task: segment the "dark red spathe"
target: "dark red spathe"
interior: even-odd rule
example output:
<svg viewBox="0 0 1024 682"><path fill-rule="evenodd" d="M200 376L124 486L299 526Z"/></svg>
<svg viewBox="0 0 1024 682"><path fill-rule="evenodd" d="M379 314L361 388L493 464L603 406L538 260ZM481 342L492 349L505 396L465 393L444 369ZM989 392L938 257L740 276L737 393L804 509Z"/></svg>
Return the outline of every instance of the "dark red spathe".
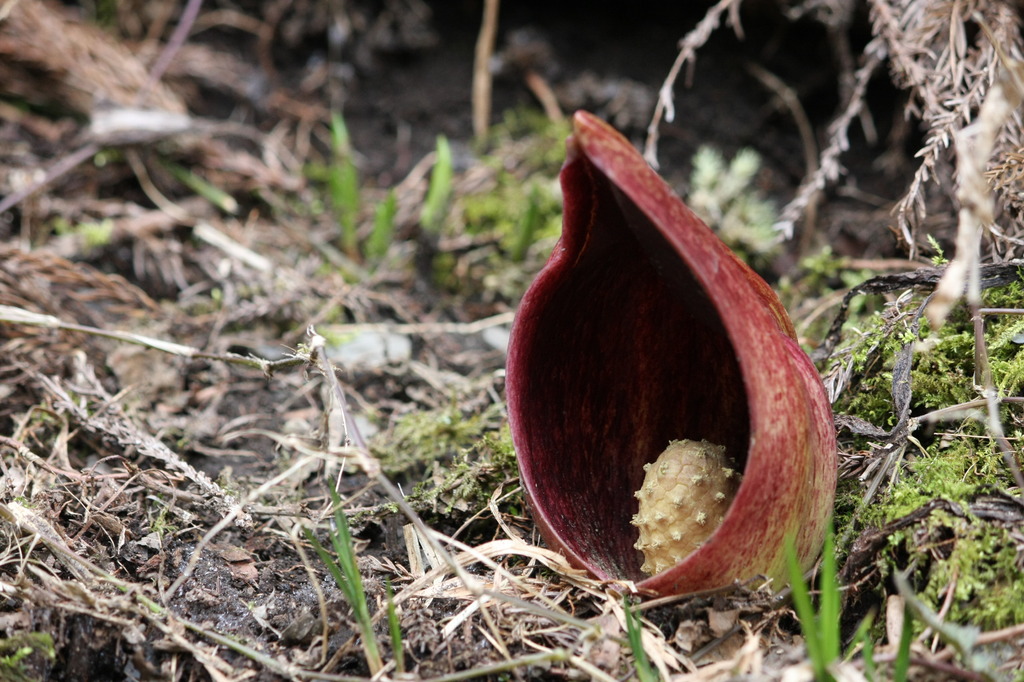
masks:
<svg viewBox="0 0 1024 682"><path fill-rule="evenodd" d="M830 407L816 369L794 340L793 326L774 292L694 215L621 135L591 114L577 112L561 177L564 205L563 233L548 263L524 296L512 330L507 369L509 415L523 483L534 517L547 543L601 579L632 579L655 594L673 594L709 589L762 573L780 580L785 574L784 537L791 533L805 567L817 557L836 491L836 447ZM633 546L638 534L629 521L637 507L633 493L643 481L643 464L654 460L673 438L706 439L726 446L745 478L720 528L701 548L668 571L646 578L639 570L643 558Z"/></svg>

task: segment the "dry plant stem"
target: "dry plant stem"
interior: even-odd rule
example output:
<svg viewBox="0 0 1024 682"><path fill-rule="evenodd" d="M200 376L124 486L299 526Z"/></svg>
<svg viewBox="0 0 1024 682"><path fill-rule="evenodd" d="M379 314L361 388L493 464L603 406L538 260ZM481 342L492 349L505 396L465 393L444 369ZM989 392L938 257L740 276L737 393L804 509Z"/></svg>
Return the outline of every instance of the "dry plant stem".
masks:
<svg viewBox="0 0 1024 682"><path fill-rule="evenodd" d="M777 96L782 105L789 111L796 125L803 147L805 171L808 178L818 170L818 148L813 127L795 91L780 78L776 75L755 62L749 62L746 66L749 72Z"/></svg>
<svg viewBox="0 0 1024 682"><path fill-rule="evenodd" d="M977 312L981 315L1009 314L1024 315L1024 308L979 308Z"/></svg>
<svg viewBox="0 0 1024 682"><path fill-rule="evenodd" d="M148 93L161 78L186 40L195 22L202 4L202 0L188 0L178 24L161 53L149 72L147 80L135 95L135 103L140 105L144 104Z"/></svg>
<svg viewBox="0 0 1024 682"><path fill-rule="evenodd" d="M1017 624L1002 629L979 633L975 641L976 646L983 646L1014 639L1020 637L1024 637L1024 624ZM944 660L952 657L956 655L956 650L950 647L938 653L937 657Z"/></svg>
<svg viewBox="0 0 1024 682"><path fill-rule="evenodd" d="M58 179L92 157L105 147L115 147L130 144L152 143L158 140L176 136L186 132L205 134L229 134L255 141L261 141L262 137L240 124L196 120L185 115L171 114L161 119L160 114L141 111L139 127L102 129L91 129L90 135L93 139L53 164L40 179L17 191L13 192L0 200L0 215L9 210L25 199ZM157 120L162 120L165 125L157 130L140 127ZM93 128L100 119L100 115L93 115Z"/></svg>
<svg viewBox="0 0 1024 682"><path fill-rule="evenodd" d="M933 330L940 329L950 309L963 293L966 281L966 300L973 309L980 307L980 249L982 230L994 222L995 203L984 174L1002 126L1021 102L1022 90L1012 69L1021 67L1015 63L997 81L985 98L976 121L955 135L960 179L956 194L960 204L955 256L948 266L936 289L935 295L926 312Z"/></svg>
<svg viewBox="0 0 1024 682"><path fill-rule="evenodd" d="M580 656L570 656L568 662L590 677L590 679L602 682L617 682L618 679L606 673ZM667 676L662 679L669 679Z"/></svg>
<svg viewBox="0 0 1024 682"><path fill-rule="evenodd" d="M755 63L751 62L747 66L748 70L777 96L789 111L797 127L803 147L805 166L805 178L810 178L816 175L819 167L818 160L818 148L813 128L795 92L779 77ZM818 188L809 198L804 210L805 228L801 236L798 253L805 253L811 244L816 229L817 205L821 195Z"/></svg>
<svg viewBox="0 0 1024 682"><path fill-rule="evenodd" d="M89 365L80 364L74 379L75 393L95 395L106 402L103 408L91 412L77 400L71 397L61 381L45 376L40 376L36 378L57 400L57 405L70 414L86 429L113 439L121 446L134 449L142 456L151 458L184 475L202 491L213 505L223 514L237 520L239 526L252 527L251 515L243 509L238 501L204 473L197 470L152 435L141 430L121 412L118 402L121 396L110 396L103 388Z"/></svg>
<svg viewBox="0 0 1024 682"><path fill-rule="evenodd" d="M540 607L534 604L494 590L483 589L480 594L496 599L507 602L525 610L557 621L573 625L585 631L593 629L593 624L556 611L556 606L550 602L548 607ZM450 544L474 560L485 565L496 573L525 591L526 587L520 583L518 579L497 563L490 559L477 548L472 547L446 536L436 531L432 531L438 541ZM516 541L506 541L512 543Z"/></svg>
<svg viewBox="0 0 1024 682"><path fill-rule="evenodd" d="M872 76L882 63L886 55L883 42L875 38L864 48L865 62L854 74L853 84L843 110L829 126L828 131L829 144L821 153L814 172L805 177L794 198L782 209L775 227L788 238L792 236L796 221L809 212L813 203L821 190L839 178L843 170L838 158L849 148L849 127L864 109L866 91Z"/></svg>
<svg viewBox="0 0 1024 682"><path fill-rule="evenodd" d="M981 682L986 682L992 678L964 669L960 667L945 663L937 658L927 658L911 655L909 659L910 665L933 670L948 676L941 679L969 680ZM877 663L893 663L897 657L897 652L876 653L873 660Z"/></svg>
<svg viewBox="0 0 1024 682"><path fill-rule="evenodd" d="M359 333L369 331L400 334L435 335L442 335L453 334L466 335L475 334L492 327L510 324L514 318L514 312L504 312L472 322L465 323L455 322L413 323L400 324L384 323L361 323L324 325L320 327L336 334Z"/></svg>
<svg viewBox="0 0 1024 682"><path fill-rule="evenodd" d="M999 414L1000 398L992 377L984 334L984 322L978 306L971 304L971 309L975 335L975 361L976 365L975 382L979 383L987 408L987 428L1000 451L1009 470L1013 477L1018 489L1018 495L1024 495L1024 477L1014 449L1005 435Z"/></svg>
<svg viewBox="0 0 1024 682"><path fill-rule="evenodd" d="M975 364L974 381L975 387L987 391L992 384L992 377L984 334L984 321L977 306L970 305L971 317L974 334L974 360Z"/></svg>
<svg viewBox="0 0 1024 682"><path fill-rule="evenodd" d="M105 330L63 321L54 316L36 313L12 306L0 306L0 322L78 332L142 346L187 359L202 359L223 362L259 370L269 377L279 370L304 364L308 360L297 355L276 361L271 361L253 356L243 356L231 353L207 353L196 348L132 333Z"/></svg>
<svg viewBox="0 0 1024 682"><path fill-rule="evenodd" d="M559 104L556 94L546 80L537 72L531 69L525 72L524 77L527 86L538 100L541 104L546 116L553 121L560 121L564 120L564 115Z"/></svg>
<svg viewBox="0 0 1024 682"><path fill-rule="evenodd" d="M492 75L490 65L494 50L500 4L500 0L485 0L483 18L475 49L472 89L472 114L474 135L478 141L483 140L488 131L491 112Z"/></svg>
<svg viewBox="0 0 1024 682"><path fill-rule="evenodd" d="M481 563L524 591L528 590L516 577L490 558L490 556L514 554L529 556L524 550L529 549L535 555L547 555L561 559L558 555L550 551L526 545L518 541L504 540L497 540L478 547L471 547L431 530L433 542L446 542L463 552L455 558L442 549L437 555L443 557L451 557L451 561L461 568L464 564ZM486 597L507 603L528 612L579 628L582 632L593 632L595 627L593 623L579 619L557 610L557 606L549 601L550 607L541 606L495 590L481 588L479 595L469 590L476 600ZM396 594L393 600L396 606L416 594L419 589L448 572L450 565L439 567L425 574ZM371 620L376 623L386 615L386 609L380 609ZM558 572L559 565L549 561L545 564Z"/></svg>
<svg viewBox="0 0 1024 682"><path fill-rule="evenodd" d="M46 171L42 178L17 191L13 192L0 201L0 215L11 209L22 201L72 170L99 152L101 147L98 143L90 142L63 157Z"/></svg>
<svg viewBox="0 0 1024 682"><path fill-rule="evenodd" d="M503 673L510 672L523 667L542 665L548 663L561 663L579 661L575 657L571 656L568 651L559 648L536 654L528 655L498 663L476 667L456 673L425 679L424 682L459 682L466 680L484 677L489 677Z"/></svg>
<svg viewBox="0 0 1024 682"><path fill-rule="evenodd" d="M114 586L123 593L130 594L151 614L163 615L168 612L157 603L143 594L132 585L119 580L91 562L75 553L51 527L33 511L16 502L8 504L0 504L0 517L7 521L24 534L38 540L74 575L80 586L87 590L98 580L104 581ZM56 581L49 573L37 573L38 576L47 581ZM69 581L57 581L62 584Z"/></svg>
<svg viewBox="0 0 1024 682"><path fill-rule="evenodd" d="M916 418L920 422L936 422L950 420L961 419L967 413L976 412L989 404L987 398L982 398L968 402L942 408L929 412ZM1024 404L1024 397L1002 397L998 399L1000 404Z"/></svg>
<svg viewBox="0 0 1024 682"><path fill-rule="evenodd" d="M344 446L355 445L359 450L368 452L366 444L354 421L350 416L345 395L329 362L325 358L326 340L311 328L308 332L310 337L309 362L319 369L327 384L325 414L327 418L327 445L328 449ZM367 469L368 475L375 476L379 471L375 461L371 462L365 461L361 463L364 469L373 468L374 473Z"/></svg>
<svg viewBox="0 0 1024 682"><path fill-rule="evenodd" d="M39 541L46 546L57 561L80 583L92 583L92 577L103 572L85 559L77 555L48 523L34 511L15 501L8 504L0 504L0 517L24 535Z"/></svg>
<svg viewBox="0 0 1024 682"><path fill-rule="evenodd" d="M956 589L959 576L959 572L958 568L954 568L950 579L944 588L945 596L941 605L936 615L940 621L945 621L952 606L956 593ZM934 653L936 650L939 642L942 641L940 633L936 632L932 626L928 626L917 638L917 641L924 643L931 636L932 642L929 648Z"/></svg>
<svg viewBox="0 0 1024 682"><path fill-rule="evenodd" d="M206 221L197 221L193 229L192 236L211 245L231 257L260 272L267 273L274 271L277 267L271 260L247 248L216 228Z"/></svg>
<svg viewBox="0 0 1024 682"><path fill-rule="evenodd" d="M152 181L138 150L134 148L125 148L125 158L136 177L144 193L159 209L181 224L190 226L195 222L190 214L165 196Z"/></svg>
<svg viewBox="0 0 1024 682"><path fill-rule="evenodd" d="M0 435L0 444L10 449L16 457L20 457L32 465L39 467L57 476L62 476L78 483L82 483L88 478L78 472L57 467L35 453L21 441L4 435ZM0 465L6 474L6 462L0 459Z"/></svg>
<svg viewBox="0 0 1024 682"><path fill-rule="evenodd" d="M657 102L648 128L644 151L644 159L655 169L659 168L657 157L657 147L659 135L659 127L662 119L670 123L674 120L675 114L673 95L674 86L682 67L688 63L693 63L696 58L696 51L706 43L710 36L719 26L723 14L728 10L730 23L738 37L742 38L742 30L739 18L739 6L742 0L720 0L710 8L701 20L679 43L679 52L660 90Z"/></svg>

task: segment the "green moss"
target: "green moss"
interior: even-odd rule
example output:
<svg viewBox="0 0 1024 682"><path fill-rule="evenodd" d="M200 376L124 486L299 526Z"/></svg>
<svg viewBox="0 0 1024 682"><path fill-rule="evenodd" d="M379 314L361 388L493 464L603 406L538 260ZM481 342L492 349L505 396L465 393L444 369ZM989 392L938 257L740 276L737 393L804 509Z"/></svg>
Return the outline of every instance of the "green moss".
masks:
<svg viewBox="0 0 1024 682"><path fill-rule="evenodd" d="M974 359L974 345L973 332L951 329L940 334L935 345L916 354L914 367L911 374L912 389L917 403L923 407L934 409L964 403L977 397L973 387Z"/></svg>
<svg viewBox="0 0 1024 682"><path fill-rule="evenodd" d="M863 494L860 482L852 478L845 478L838 481L836 496L833 512L833 527L841 530L851 527L855 513L860 504Z"/></svg>
<svg viewBox="0 0 1024 682"><path fill-rule="evenodd" d="M553 121L543 112L534 108L523 107L504 111L501 124L493 127L489 134L488 147L499 150L511 144L520 146L515 157L528 166L538 170L549 169L558 170L565 159L565 141L571 131L569 120ZM497 156L499 152L493 151L490 156Z"/></svg>
<svg viewBox="0 0 1024 682"><path fill-rule="evenodd" d="M945 512L933 512L925 521L906 530L895 533L890 537L888 562L883 566L883 573L891 574L897 564L905 561L918 569L913 575L917 596L932 610L938 612L945 606L948 610L943 618L946 622L975 626L984 630L996 629L1024 622L1024 574L1020 566L1017 545L1011 530L991 523L985 523L970 515L962 518ZM953 588L952 599L947 593ZM896 560L905 553L907 557Z"/></svg>
<svg viewBox="0 0 1024 682"><path fill-rule="evenodd" d="M931 565L927 582L920 592L920 597L937 609L944 603L948 587L954 585L954 594L947 620L960 623L970 623L985 629L995 629L1024 621L1024 574L1017 562L1018 555L1015 542L1007 529L979 523L976 519L953 519L951 525L956 539L943 545L952 545L952 553L946 558ZM927 546L917 549L922 554L930 550Z"/></svg>
<svg viewBox="0 0 1024 682"><path fill-rule="evenodd" d="M520 296L547 255L561 228L561 197L558 175L565 156L565 140L569 132L568 122L552 122L531 110L516 110L506 114L503 123L494 128L489 139L489 150L481 159L472 190L460 193L454 201L444 228L447 235L472 236L479 247L439 254L434 261L435 279L443 288L464 295L483 293L513 300Z"/></svg>
<svg viewBox="0 0 1024 682"><path fill-rule="evenodd" d="M507 425L499 431L486 434L473 446L460 452L445 470L442 479L429 481L417 485L410 497L411 502L448 515L453 511L474 512L486 506L496 488L516 475L517 468L515 455Z"/></svg>
<svg viewBox="0 0 1024 682"><path fill-rule="evenodd" d="M836 256L830 247L826 247L802 258L794 276L783 276L776 285L780 298L793 317L802 337L809 339L815 344L824 338L832 322L828 314L820 314L819 306L822 300L838 299L838 295L868 279L876 273L866 269L849 267L846 259ZM857 334L856 324L858 320L876 311L879 307L877 297L861 296L851 301L848 320L844 326L847 331ZM809 320L802 320L802 316L812 312L816 316Z"/></svg>
<svg viewBox="0 0 1024 682"><path fill-rule="evenodd" d="M496 173L496 186L494 190L466 196L462 200L462 216L466 232L472 234L490 232L498 237L505 251L509 251L518 237L522 217L527 211L532 200L543 217L540 229L535 232L535 239L557 236L560 232L561 200L557 187L551 181L535 177L525 182L509 171L498 169Z"/></svg>
<svg viewBox="0 0 1024 682"><path fill-rule="evenodd" d="M52 634L40 632L19 632L5 638L0 638L0 679L13 682L28 681L38 679L38 673L41 667L39 659L52 662L55 658L55 651ZM31 670L28 664L33 664Z"/></svg>
<svg viewBox="0 0 1024 682"><path fill-rule="evenodd" d="M837 354L841 361L853 363L851 375L857 379L855 390L847 391L837 403L837 411L853 414L886 429L895 424L891 398L891 372L897 354L907 342L917 341L911 373L912 407L917 413L966 403L980 397L975 385L975 345L973 324L964 306L957 307L940 331L933 335L924 321L919 335L915 337L911 327L913 315L924 300L921 293L915 293L876 313L858 316L852 313L846 328L846 341ZM994 382L1002 395L1018 395L1024 388L1024 355L1020 341L1024 336L1024 316L1010 315L986 315L985 338ZM1020 282L984 292L984 306L989 307L1016 307L1024 297Z"/></svg>
<svg viewBox="0 0 1024 682"><path fill-rule="evenodd" d="M479 434L471 445L459 450L442 466L438 460L431 461L425 480L415 485L405 499L418 513L441 514L447 518L454 512L474 513L486 506L497 488L513 479L517 474L516 457L508 427L504 425L500 429ZM521 493L510 490L513 494L503 500L500 506L502 510L514 515L520 514L522 507ZM391 513L397 511L393 505L385 505L375 512Z"/></svg>
<svg viewBox="0 0 1024 682"><path fill-rule="evenodd" d="M539 113L524 109L506 112L503 123L493 128L490 139L492 150L480 160L492 173L491 181L483 183L478 191L463 195L454 211L452 227L456 233L477 234L495 234L506 252L512 249L522 228L522 218L533 205L540 216L541 227L534 235L535 239L556 236L560 232L561 198L556 178L564 159L564 142L570 130L566 122L552 122Z"/></svg>
<svg viewBox="0 0 1024 682"><path fill-rule="evenodd" d="M897 418L892 399L892 371L896 356L907 344L915 340L908 316L900 309L891 308L881 312L872 313L851 322L851 332L847 334L848 340L837 354L838 362L845 366L852 365L850 373L852 383L839 397L836 404L836 411L856 416L881 428L888 429L895 426Z"/></svg>
<svg viewBox="0 0 1024 682"><path fill-rule="evenodd" d="M836 527L881 527L937 500L946 500L965 511L965 516L939 511L890 536L888 545L877 558L883 576L909 569L918 596L936 612L949 600L946 621L992 629L1024 621L1024 575L1018 543L1009 530L991 520L978 518L966 512L979 495L1013 488L1013 478L987 430L985 409L976 409L943 422L917 424L892 477L865 508L859 508L865 485L858 478L841 481L836 508ZM977 401L981 396L975 380L975 328L965 305L958 306L941 329L932 332L923 320L918 335L913 332L914 320L927 292L905 292L876 312L852 313L831 371L848 371L851 378L836 402L836 412L853 415L886 429L894 427L897 417L892 396L892 377L897 356L907 343L915 343L911 371L911 417L918 417L935 410ZM1019 343L1024 333L1024 317L1015 315L988 315L985 320L984 335L994 382L1002 395L1019 395L1024 388L1024 354ZM984 307L1016 308L1024 298L1024 289L1019 282L983 292ZM1020 405L1002 407L1002 422L1011 441L1022 436ZM843 436L845 449L876 451L879 439Z"/></svg>
<svg viewBox="0 0 1024 682"><path fill-rule="evenodd" d="M64 218L58 217L51 222L52 228L56 234L64 236L74 236L79 238L83 249L87 253L110 244L115 225L110 218L95 222L85 222L73 224Z"/></svg>
<svg viewBox="0 0 1024 682"><path fill-rule="evenodd" d="M414 471L421 471L437 462L451 459L461 451L473 446L489 431L495 428L500 419L499 406L494 405L477 414L464 414L455 404L436 410L410 413L399 419L391 434L385 438L379 439L379 445L374 447L374 452L380 460L385 472L392 476Z"/></svg>
<svg viewBox="0 0 1024 682"><path fill-rule="evenodd" d="M692 158L693 169L687 203L720 237L729 246L754 267L766 265L779 250L781 235L773 226L778 215L774 204L763 196L754 181L760 170L761 158L752 148L741 149L728 163L719 151L709 146L701 146Z"/></svg>
<svg viewBox="0 0 1024 682"><path fill-rule="evenodd" d="M925 454L908 449L907 461L896 480L881 497L878 503L863 511L862 520L866 525L880 526L902 517L936 499L944 499L964 504L982 492L1006 487L1010 482L1003 460L988 440L969 437L967 431L981 431L976 425L966 425L964 431L946 444L941 441L932 444L930 450Z"/></svg>

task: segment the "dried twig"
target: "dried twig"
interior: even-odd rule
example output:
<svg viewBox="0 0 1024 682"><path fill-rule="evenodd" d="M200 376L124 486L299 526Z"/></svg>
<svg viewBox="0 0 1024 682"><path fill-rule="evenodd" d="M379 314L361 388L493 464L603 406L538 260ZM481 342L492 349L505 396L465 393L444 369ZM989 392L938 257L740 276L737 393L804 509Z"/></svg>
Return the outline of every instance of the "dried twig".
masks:
<svg viewBox="0 0 1024 682"><path fill-rule="evenodd" d="M849 127L865 107L865 94L871 78L884 60L885 50L882 42L875 38L864 48L864 63L854 74L854 82L842 111L828 127L829 145L822 151L814 172L805 177L796 194L781 211L775 226L787 239L793 236L795 223L809 210L815 198L828 184L837 180L844 171L838 157L849 148Z"/></svg>
<svg viewBox="0 0 1024 682"><path fill-rule="evenodd" d="M704 45L720 24L724 12L729 11L729 22L736 34L742 38L742 29L739 17L739 6L742 0L719 0L715 5L709 8L703 19L685 36L679 42L679 52L661 88L652 118L648 127L644 153L644 157L652 167L658 168L657 151L660 124L663 118L668 122L673 122L675 115L673 92L674 86L682 67L688 64L692 66L696 59L696 51Z"/></svg>

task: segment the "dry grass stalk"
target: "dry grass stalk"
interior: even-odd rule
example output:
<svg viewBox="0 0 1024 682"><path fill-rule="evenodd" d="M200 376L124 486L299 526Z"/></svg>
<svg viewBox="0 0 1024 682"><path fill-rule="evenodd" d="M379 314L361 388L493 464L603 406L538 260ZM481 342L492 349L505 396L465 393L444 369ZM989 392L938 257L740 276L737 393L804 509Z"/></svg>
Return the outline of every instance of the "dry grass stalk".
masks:
<svg viewBox="0 0 1024 682"><path fill-rule="evenodd" d="M482 22L476 45L473 74L472 93L473 127L474 135L479 142L485 138L490 124L492 79L491 66L497 29L500 0L485 0L485 4Z"/></svg>
<svg viewBox="0 0 1024 682"><path fill-rule="evenodd" d="M849 131L851 124L865 111L865 96L869 82L884 60L885 52L882 42L875 38L864 48L864 64L852 75L852 86L847 93L845 104L839 114L828 127L828 144L822 151L815 165L811 168L794 196L780 212L775 227L788 239L794 235L796 221L808 214L820 192L840 178L844 171L839 157L849 149Z"/></svg>

